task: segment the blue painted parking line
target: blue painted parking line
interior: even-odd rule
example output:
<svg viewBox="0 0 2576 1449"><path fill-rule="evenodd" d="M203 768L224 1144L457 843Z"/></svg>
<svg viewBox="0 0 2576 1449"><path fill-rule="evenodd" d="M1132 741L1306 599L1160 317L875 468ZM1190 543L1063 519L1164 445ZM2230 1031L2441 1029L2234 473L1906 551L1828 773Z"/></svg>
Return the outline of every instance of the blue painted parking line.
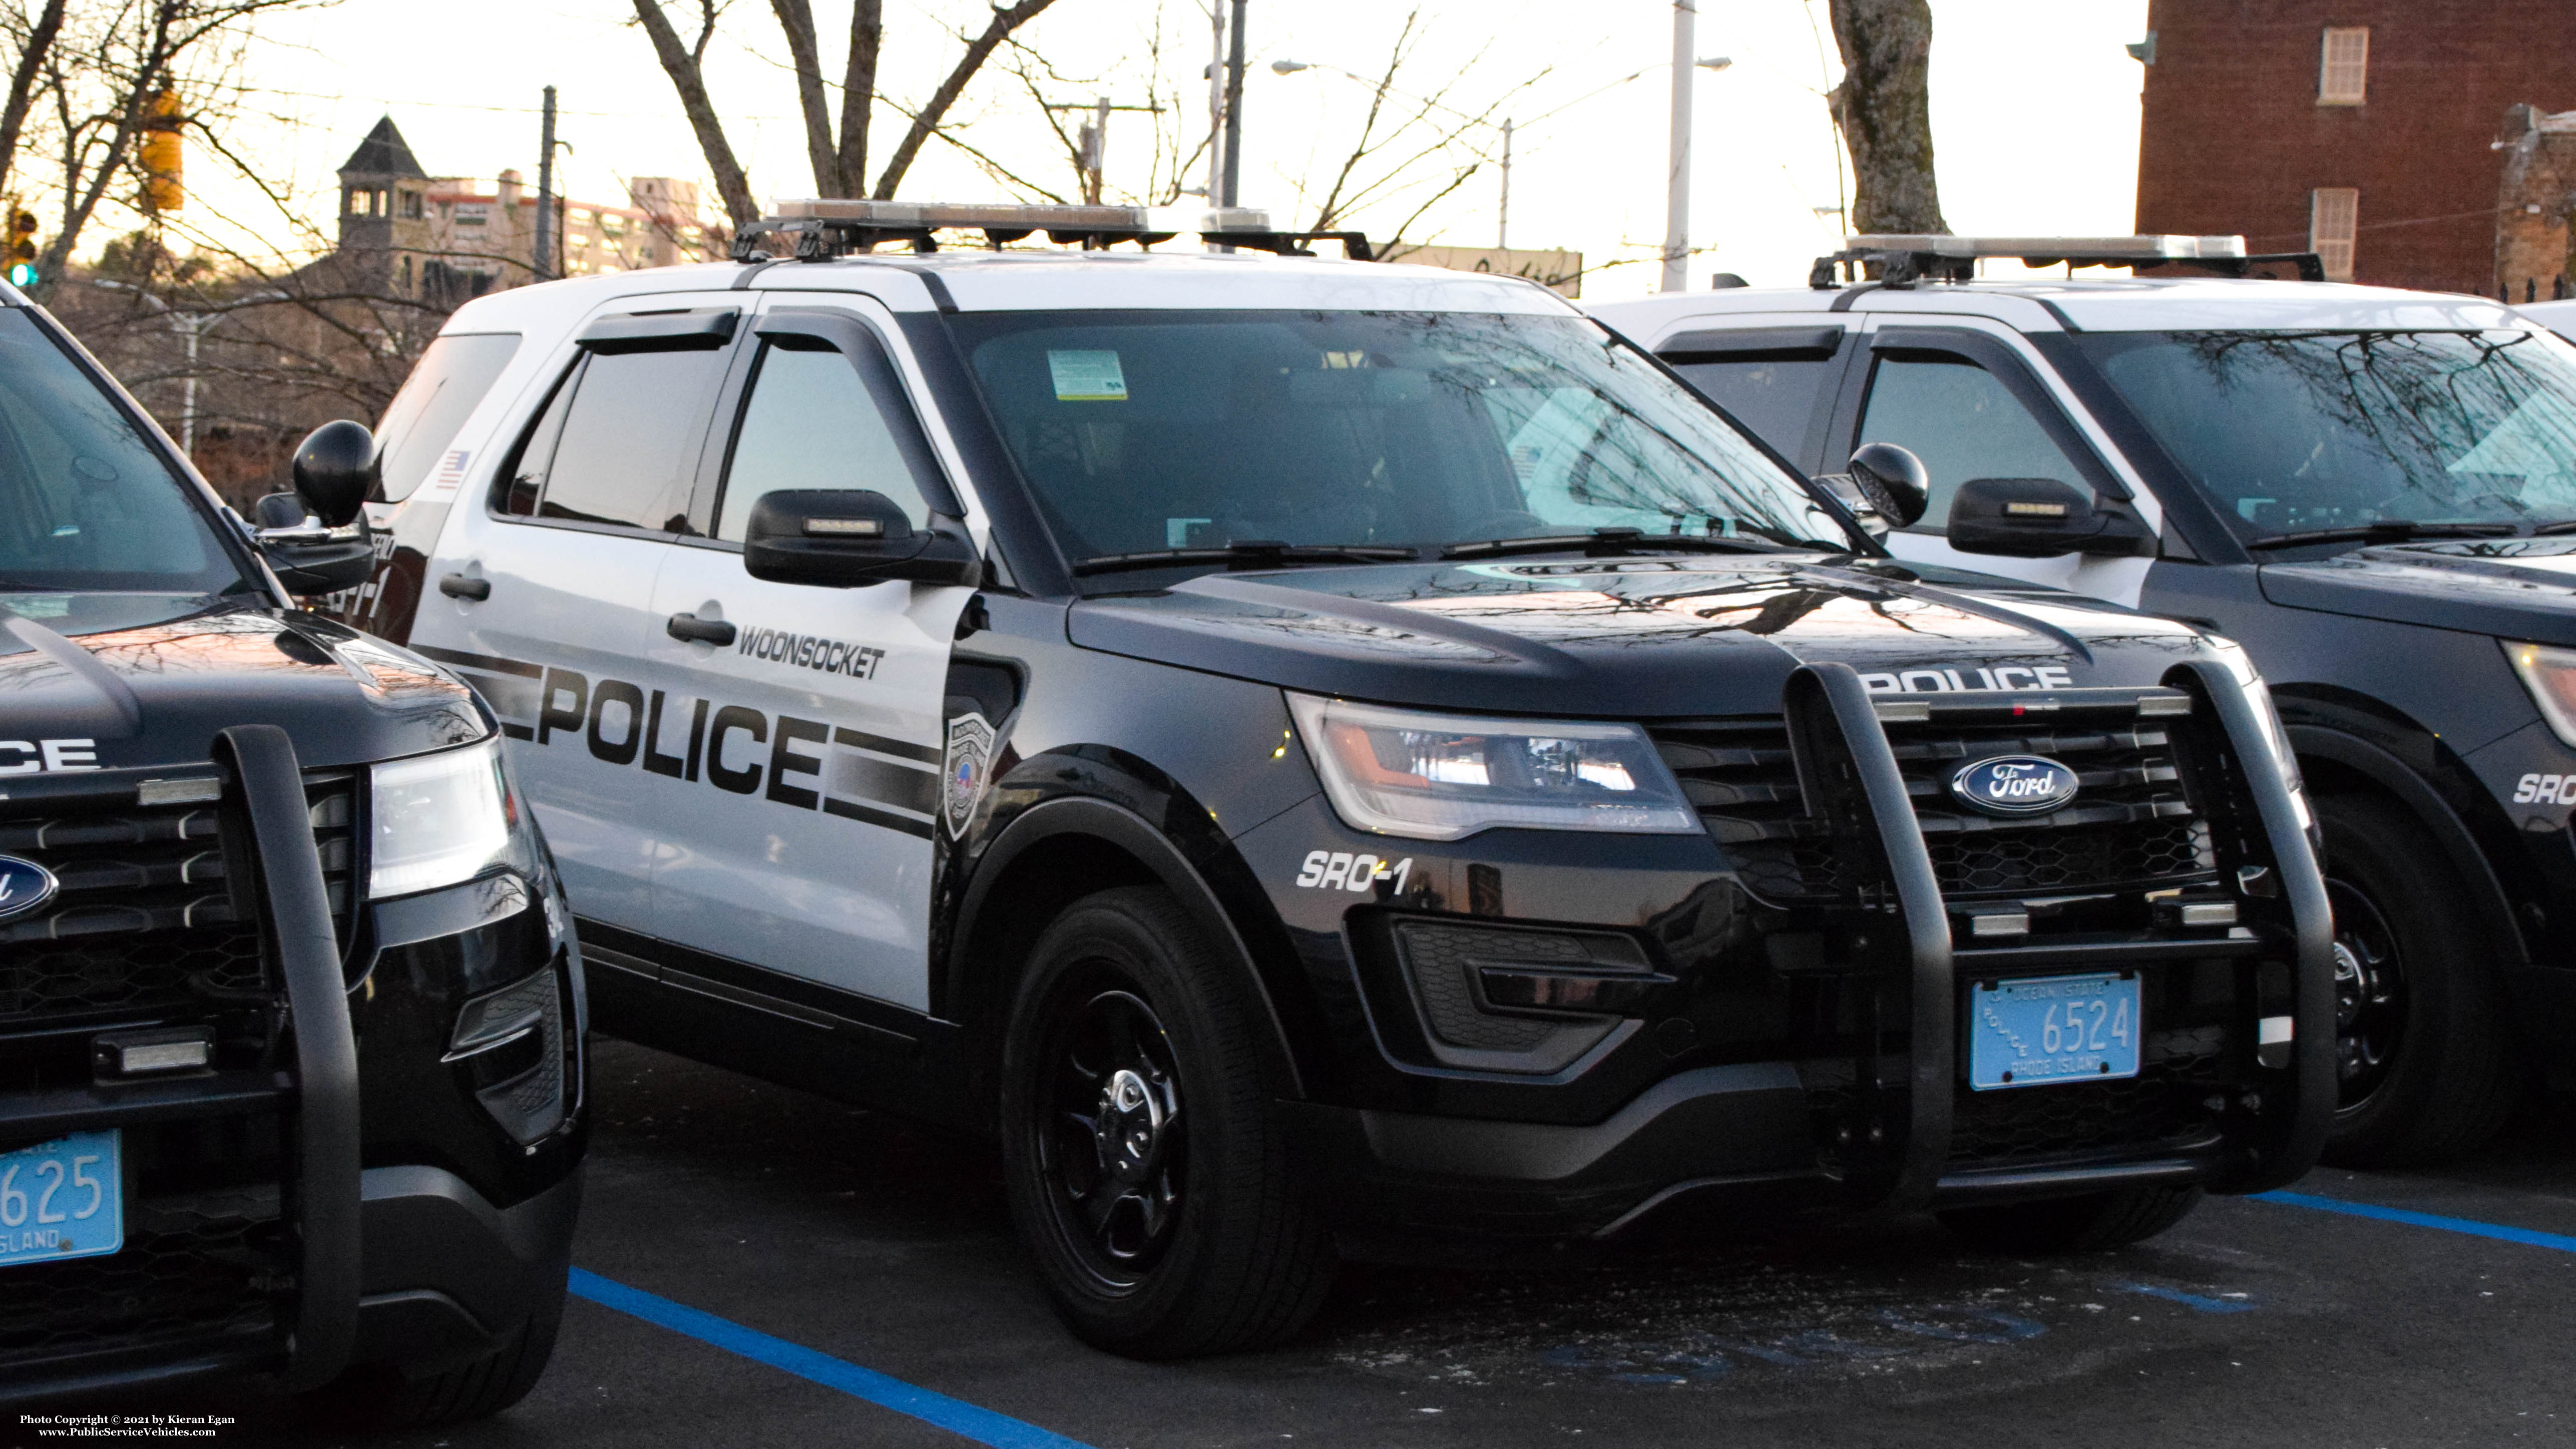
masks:
<svg viewBox="0 0 2576 1449"><path fill-rule="evenodd" d="M2187 1306L2198 1312L2209 1314L2231 1314L2251 1311L2256 1305L2248 1301L2196 1294L2169 1287L2122 1280L2109 1285L2117 1291L2151 1297Z"/></svg>
<svg viewBox="0 0 2576 1449"><path fill-rule="evenodd" d="M575 1267L570 1272L569 1290L573 1295L911 1417L995 1449L1090 1449L1079 1441L778 1338Z"/></svg>
<svg viewBox="0 0 2576 1449"><path fill-rule="evenodd" d="M2308 1194L2277 1191L2251 1195L2253 1200L2393 1222L2567 1252L2576 1252L2576 1236L2555 1234L2472 1220L2353 1202Z"/></svg>

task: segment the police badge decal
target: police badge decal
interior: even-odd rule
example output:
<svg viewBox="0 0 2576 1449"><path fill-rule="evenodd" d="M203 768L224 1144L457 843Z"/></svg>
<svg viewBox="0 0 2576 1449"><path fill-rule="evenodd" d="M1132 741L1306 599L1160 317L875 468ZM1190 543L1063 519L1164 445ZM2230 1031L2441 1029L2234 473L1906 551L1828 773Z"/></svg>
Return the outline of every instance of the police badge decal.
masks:
<svg viewBox="0 0 2576 1449"><path fill-rule="evenodd" d="M962 835L984 788L995 736L992 725L979 713L971 712L951 720L946 733L943 799L945 818L953 838Z"/></svg>

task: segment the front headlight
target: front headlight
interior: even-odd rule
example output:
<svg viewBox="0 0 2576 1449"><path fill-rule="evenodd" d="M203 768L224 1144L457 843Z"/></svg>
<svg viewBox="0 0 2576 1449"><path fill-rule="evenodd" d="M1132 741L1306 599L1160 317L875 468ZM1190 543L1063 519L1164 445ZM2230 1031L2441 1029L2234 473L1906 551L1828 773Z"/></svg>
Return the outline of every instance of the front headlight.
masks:
<svg viewBox="0 0 2576 1449"><path fill-rule="evenodd" d="M1641 729L1623 723L1516 720L1435 714L1293 694L1286 697L1336 814L1355 829L1419 839L1452 840L1499 827L1638 833L1698 833L1703 825Z"/></svg>
<svg viewBox="0 0 2576 1449"><path fill-rule="evenodd" d="M2576 650L2528 643L2499 640L2512 666L2552 731L2561 742L2576 747Z"/></svg>
<svg viewBox="0 0 2576 1449"><path fill-rule="evenodd" d="M502 771L498 739L480 745L380 764L372 768L372 842L369 897L375 899L412 894L469 880L507 857L515 811Z"/></svg>

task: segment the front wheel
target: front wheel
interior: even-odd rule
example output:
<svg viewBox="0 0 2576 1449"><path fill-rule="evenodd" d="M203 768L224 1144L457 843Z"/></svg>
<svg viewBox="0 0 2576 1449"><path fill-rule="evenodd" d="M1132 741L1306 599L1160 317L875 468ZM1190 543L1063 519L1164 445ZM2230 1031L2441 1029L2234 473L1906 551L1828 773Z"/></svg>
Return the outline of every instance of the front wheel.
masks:
<svg viewBox="0 0 2576 1449"><path fill-rule="evenodd" d="M1268 1116L1271 1092L1260 1068L1258 1005L1167 892L1124 887L1074 903L1041 935L1021 980L1005 1034L1000 1105L1006 1184L1014 1218L1058 1311L1076 1334L1097 1347L1138 1358L1173 1358L1253 1348L1286 1339L1308 1320L1331 1283L1333 1259L1327 1234L1293 1182L1285 1148Z"/></svg>

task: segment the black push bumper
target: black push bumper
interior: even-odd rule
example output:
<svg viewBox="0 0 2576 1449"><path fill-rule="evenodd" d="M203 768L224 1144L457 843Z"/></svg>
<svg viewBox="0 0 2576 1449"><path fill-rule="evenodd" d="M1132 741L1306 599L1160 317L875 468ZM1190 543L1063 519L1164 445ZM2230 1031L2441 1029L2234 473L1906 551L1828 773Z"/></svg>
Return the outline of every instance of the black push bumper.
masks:
<svg viewBox="0 0 2576 1449"><path fill-rule="evenodd" d="M2065 690L2051 700L1987 695L1871 696L1848 665L1810 665L1793 675L1784 705L1806 809L1827 820L1855 888L1828 914L1826 958L1801 968L1858 984L1865 1027L1849 1056L1703 1067L1667 1077L1593 1125L1478 1120L1282 1101L1276 1113L1340 1225L1546 1236L1613 1235L1687 1202L1743 1211L1904 1211L2061 1196L2150 1184L2200 1184L2220 1192L2257 1192L2295 1180L2316 1160L2334 1104L2330 919L2303 818L2255 709L2219 664L2178 665L2156 690ZM1945 720L2039 728L2053 710L2065 721L2144 711L2146 694L2201 733L2188 786L2209 822L2217 877L2231 885L2243 925L2225 931L2141 930L1954 940L1953 922L1974 919L1964 902L1945 899L1889 730ZM2226 986L2225 1055L2193 1062L2214 1082L2150 1060L2133 1092L2210 1101L2210 1111L2149 1118L2154 1130L2023 1151L2012 1145L2029 1111L2059 1109L2093 1086L1968 1094L1961 1054L1964 982L2126 969L2193 972Z"/></svg>

